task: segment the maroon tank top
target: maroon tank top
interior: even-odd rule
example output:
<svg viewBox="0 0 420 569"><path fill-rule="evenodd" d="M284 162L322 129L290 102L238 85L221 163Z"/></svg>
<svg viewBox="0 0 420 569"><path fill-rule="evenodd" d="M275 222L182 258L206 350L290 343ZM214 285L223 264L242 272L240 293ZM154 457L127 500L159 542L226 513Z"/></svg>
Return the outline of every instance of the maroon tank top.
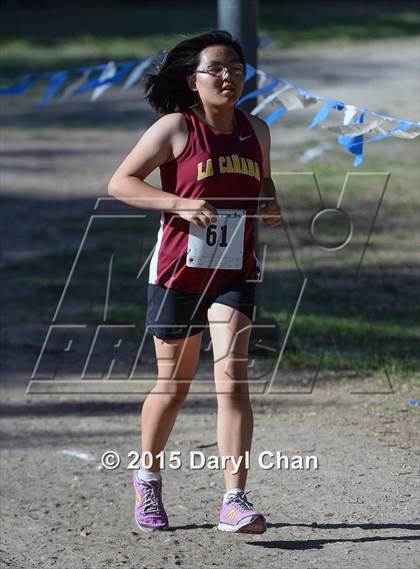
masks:
<svg viewBox="0 0 420 569"><path fill-rule="evenodd" d="M257 201L263 182L262 151L251 123L241 110L235 108L236 126L229 134L219 131L206 124L191 108L182 112L188 128L188 138L185 147L180 155L160 167L162 190L184 198L205 199L223 213L218 223L200 231L193 224L173 213L162 212L156 245L149 268L149 283L162 285L177 290L194 293L217 294L234 284L249 279L258 279L260 274L260 264L255 254L254 217L258 205Z"/></svg>

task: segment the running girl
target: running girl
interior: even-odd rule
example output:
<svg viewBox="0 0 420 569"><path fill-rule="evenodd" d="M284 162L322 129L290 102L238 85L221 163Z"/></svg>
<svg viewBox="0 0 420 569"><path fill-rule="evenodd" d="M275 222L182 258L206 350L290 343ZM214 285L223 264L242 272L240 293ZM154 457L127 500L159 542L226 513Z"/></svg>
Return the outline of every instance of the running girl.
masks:
<svg viewBox="0 0 420 569"><path fill-rule="evenodd" d="M148 332L153 335L158 369L157 383L144 401L141 418L142 453L149 451L154 457L164 449L197 368L203 331L209 325L214 357L214 373L218 403L217 434L219 454L234 457L236 461L252 448L253 420L247 377L248 349L254 305L255 283L261 271L256 256L253 217L259 211L265 224L276 225L282 222L274 185L270 177L270 133L265 122L234 107L242 94L245 77L245 61L240 45L225 31L212 31L183 41L169 51L156 72L147 78L146 96L151 106L163 116L148 129L111 178L108 188L111 195L135 207L161 211L160 226L149 272L147 323ZM245 493L247 470L242 466L236 474L229 467L224 471L225 488L218 529L231 532L263 533L266 529L265 517L249 502ZM134 483L136 494L135 521L142 530L149 531L168 528L168 519L162 502L162 482L158 460L154 459L150 469L143 466L135 473ZM162 191L143 180L158 166L161 170Z"/></svg>

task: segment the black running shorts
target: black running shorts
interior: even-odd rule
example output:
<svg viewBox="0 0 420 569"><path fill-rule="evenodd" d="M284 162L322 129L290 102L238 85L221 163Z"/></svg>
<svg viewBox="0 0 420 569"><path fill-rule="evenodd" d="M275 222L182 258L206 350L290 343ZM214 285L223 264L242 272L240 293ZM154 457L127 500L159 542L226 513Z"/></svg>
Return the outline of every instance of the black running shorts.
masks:
<svg viewBox="0 0 420 569"><path fill-rule="evenodd" d="M242 281L234 285L230 284L229 288L217 295L204 295L180 291L165 287L161 285L148 284L148 304L146 318L147 333L162 339L181 339L202 332L208 324L207 311L211 304L215 302L229 306L238 310L247 316L252 322L254 310L256 282L248 281Z"/></svg>

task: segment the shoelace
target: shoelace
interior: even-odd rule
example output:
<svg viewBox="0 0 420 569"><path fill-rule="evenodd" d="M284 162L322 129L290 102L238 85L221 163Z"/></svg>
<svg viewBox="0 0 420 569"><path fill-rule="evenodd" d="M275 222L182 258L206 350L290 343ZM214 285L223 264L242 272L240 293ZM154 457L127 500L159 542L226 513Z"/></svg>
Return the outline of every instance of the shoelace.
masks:
<svg viewBox="0 0 420 569"><path fill-rule="evenodd" d="M145 493L144 492L143 510L144 514L155 513L159 513L160 509L160 489L159 485L151 484L145 481L141 481L140 483Z"/></svg>
<svg viewBox="0 0 420 569"><path fill-rule="evenodd" d="M229 496L228 497L228 503L232 502L237 504L242 511L246 511L253 510L253 505L247 498L247 494L251 493L249 492L245 493L245 492L241 494L233 494Z"/></svg>

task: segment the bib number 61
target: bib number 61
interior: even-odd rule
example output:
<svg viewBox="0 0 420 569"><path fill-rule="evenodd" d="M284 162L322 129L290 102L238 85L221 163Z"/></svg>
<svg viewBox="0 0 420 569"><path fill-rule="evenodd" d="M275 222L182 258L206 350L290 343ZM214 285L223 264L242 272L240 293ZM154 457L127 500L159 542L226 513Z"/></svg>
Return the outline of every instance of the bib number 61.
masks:
<svg viewBox="0 0 420 569"><path fill-rule="evenodd" d="M216 245L217 241L217 233L218 225L211 224L207 227L206 236L206 242L208 246L212 246ZM221 247L227 247L228 243L227 242L227 225L220 226L221 235L219 245Z"/></svg>

